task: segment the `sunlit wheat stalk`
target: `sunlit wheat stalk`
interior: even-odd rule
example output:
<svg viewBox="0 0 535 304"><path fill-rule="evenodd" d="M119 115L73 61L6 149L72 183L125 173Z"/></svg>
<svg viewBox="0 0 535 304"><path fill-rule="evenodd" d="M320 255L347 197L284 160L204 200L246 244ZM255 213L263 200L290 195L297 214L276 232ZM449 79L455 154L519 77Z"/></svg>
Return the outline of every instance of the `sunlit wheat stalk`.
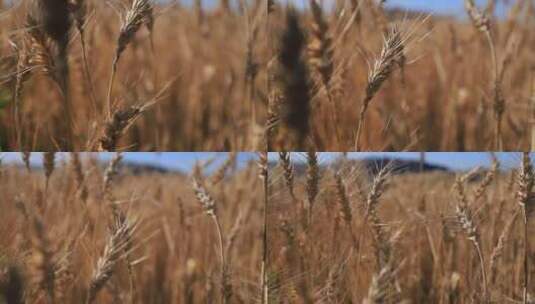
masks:
<svg viewBox="0 0 535 304"><path fill-rule="evenodd" d="M227 258L224 251L224 239L222 229L218 215L216 202L208 192L201 181L199 176L193 176L193 189L198 202L199 202L204 211L213 221L218 236L220 253L219 251L221 266L221 281L222 303L229 303L232 296L232 285L230 284L228 272Z"/></svg>
<svg viewBox="0 0 535 304"><path fill-rule="evenodd" d="M496 120L495 131L495 147L498 151L502 151L503 149L502 127L503 115L505 111L505 101L502 90L501 81L499 75L497 55L494 41L491 30L491 22L485 12L480 12L473 0L465 0L465 6L474 26L483 34L488 43L491 54L492 67L493 71L493 106Z"/></svg>
<svg viewBox="0 0 535 304"><path fill-rule="evenodd" d="M355 139L355 151L360 151L361 147L360 140L366 112L371 102L384 83L391 75L404 52L404 42L398 28L396 27L392 27L385 37L382 52L378 59L376 60L368 78L368 82L364 99L361 106L358 124Z"/></svg>
<svg viewBox="0 0 535 304"><path fill-rule="evenodd" d="M486 303L490 303L490 296L488 292L487 276L486 271L485 262L482 251L481 240L479 231L471 210L468 204L468 200L465 193L463 182L461 178L457 178L454 185L454 189L457 196L456 214L457 220L462 229L466 235L468 240L472 243L478 255L483 282L483 290L485 301Z"/></svg>
<svg viewBox="0 0 535 304"><path fill-rule="evenodd" d="M112 92L117 70L117 66L122 54L133 39L136 33L144 23L146 23L152 20L152 5L150 0L134 0L130 9L128 9L122 23L116 49L114 58L112 63L112 67L108 92L108 96L107 101L108 105L107 109L108 109L107 115L109 119L112 114Z"/></svg>

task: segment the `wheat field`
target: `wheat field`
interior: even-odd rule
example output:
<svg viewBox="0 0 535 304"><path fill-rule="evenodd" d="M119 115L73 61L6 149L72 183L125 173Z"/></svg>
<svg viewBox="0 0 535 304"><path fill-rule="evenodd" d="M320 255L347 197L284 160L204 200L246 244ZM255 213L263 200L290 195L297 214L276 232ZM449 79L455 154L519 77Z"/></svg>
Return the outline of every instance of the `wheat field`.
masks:
<svg viewBox="0 0 535 304"><path fill-rule="evenodd" d="M106 164L98 154L57 154L47 153L41 156L43 166L17 166L10 162L3 162L0 177L1 206L0 219L0 303L254 303L260 300L261 292L263 191L254 153L248 157L252 160L246 163L234 154L216 155L216 159L204 158L191 172L161 171L133 165L126 154L115 156Z"/></svg>
<svg viewBox="0 0 535 304"><path fill-rule="evenodd" d="M387 1L352 0L344 1L270 1L268 24L271 44L271 59L268 65L270 96L268 120L270 151L304 151L310 149L317 151L514 151L534 149L533 115L534 75L533 32L535 11L532 1L479 1L487 6L476 6L472 0L458 1L458 11L465 11L464 15L449 16L391 9ZM499 16L495 7L506 3L506 11Z"/></svg>
<svg viewBox="0 0 535 304"><path fill-rule="evenodd" d="M532 303L534 294L533 283L534 266L533 237L533 167L529 154L508 156L514 163L513 169L496 161L488 168L477 168L467 171L403 171L401 166L387 161L366 165L359 161L343 158L323 162L330 157L320 153L296 154L281 153L278 164L271 167L269 185L270 203L268 219L269 255L268 282L272 303ZM456 160L452 156L450 165Z"/></svg>
<svg viewBox="0 0 535 304"><path fill-rule="evenodd" d="M235 1L223 1L216 7L197 1L195 5L181 5L181 1L123 0L105 1L84 0L24 1L0 1L0 149L6 151L256 151L261 144L266 113L266 26L266 6L259 0Z"/></svg>

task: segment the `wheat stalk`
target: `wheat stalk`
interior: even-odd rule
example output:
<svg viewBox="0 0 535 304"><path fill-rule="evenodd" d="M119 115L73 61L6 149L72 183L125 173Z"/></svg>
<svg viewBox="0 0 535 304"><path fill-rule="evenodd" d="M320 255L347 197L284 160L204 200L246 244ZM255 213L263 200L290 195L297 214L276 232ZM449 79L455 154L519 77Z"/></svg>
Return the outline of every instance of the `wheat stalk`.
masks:
<svg viewBox="0 0 535 304"><path fill-rule="evenodd" d="M212 218L218 236L220 253L219 251L221 266L221 280L222 302L228 304L232 296L232 286L230 282L229 272L229 267L227 262L227 258L224 251L224 238L217 210L217 203L206 189L198 176L193 176L193 189L197 200L203 208L205 213Z"/></svg>
<svg viewBox="0 0 535 304"><path fill-rule="evenodd" d="M279 152L279 161L280 165L283 169L283 174L285 182L285 183L292 198L293 199L295 199L294 188L294 167L291 160L291 156L290 153L286 152Z"/></svg>
<svg viewBox="0 0 535 304"><path fill-rule="evenodd" d="M22 157L25 167L29 174L30 172L31 174L31 163L30 165L31 152L22 152Z"/></svg>
<svg viewBox="0 0 535 304"><path fill-rule="evenodd" d="M535 174L529 153L525 152L523 155L521 169L518 176L518 186L517 199L522 211L524 226L523 234L524 238L524 246L523 269L524 273L523 292L523 303L526 304L528 300L528 288L529 284L528 280L529 276L529 243L528 232L529 218L535 209L533 188L535 183Z"/></svg>
<svg viewBox="0 0 535 304"><path fill-rule="evenodd" d="M482 252L481 240L479 231L471 210L469 207L467 198L465 192L463 182L461 178L457 178L454 187L455 192L457 196L456 214L457 220L462 229L466 235L467 239L472 243L478 255L483 279L483 290L485 301L486 303L490 303L490 296L488 292L487 278L484 258Z"/></svg>
<svg viewBox="0 0 535 304"><path fill-rule="evenodd" d="M493 107L496 120L495 131L495 146L498 151L503 151L502 126L503 115L505 111L505 99L503 95L500 76L499 75L497 55L494 41L491 30L491 23L486 13L479 11L473 0L465 0L465 7L475 28L484 35L488 43L491 54L493 73Z"/></svg>
<svg viewBox="0 0 535 304"><path fill-rule="evenodd" d="M262 249L261 279L261 304L269 304L269 284L267 275L268 257L268 214L269 192L268 187L269 183L268 158L268 152L260 152L259 155L259 159L258 163L260 170L260 178L263 182L263 192L264 198L263 205Z"/></svg>
<svg viewBox="0 0 535 304"><path fill-rule="evenodd" d="M77 189L79 192L80 197L85 204L86 201L88 196L88 192L87 187L85 183L85 179L79 153L73 152L75 153L71 153L71 165L74 173Z"/></svg>
<svg viewBox="0 0 535 304"><path fill-rule="evenodd" d="M355 151L360 151L360 139L366 113L370 103L373 99L384 83L390 76L404 53L405 44L400 33L398 28L394 26L387 34L385 38L382 51L375 63L368 77L368 82L360 111L359 120L356 133L355 142Z"/></svg>
<svg viewBox="0 0 535 304"><path fill-rule="evenodd" d="M330 104L332 105L332 113L331 117L335 132L336 137L339 143L341 141L340 138L338 127L340 123L338 116L338 109L331 91L331 81L334 71L334 55L332 40L328 33L329 27L323 16L322 7L314 0L309 1L312 12L313 20L311 28L312 34L307 49L308 53L309 63L314 73L319 76L321 85L325 91Z"/></svg>
<svg viewBox="0 0 535 304"><path fill-rule="evenodd" d="M306 190L308 206L307 227L309 227L312 222L313 209L315 204L316 199L319 191L319 182L320 176L317 153L315 152L309 152L306 154L307 162L306 185Z"/></svg>
<svg viewBox="0 0 535 304"><path fill-rule="evenodd" d="M45 192L47 192L50 178L55 168L55 152L45 152L43 155L43 166L45 170L45 176L46 180L45 185Z"/></svg>
<svg viewBox="0 0 535 304"><path fill-rule="evenodd" d="M38 264L37 266L40 273L39 285L47 291L48 302L52 304L54 303L56 298L55 293L55 273L53 263L53 254L50 247L50 243L46 235L46 231L43 220L34 215L32 222L35 237L33 244L39 256L36 260Z"/></svg>
<svg viewBox="0 0 535 304"><path fill-rule="evenodd" d="M114 198L112 192L112 185L117 175L118 175L119 165L123 157L121 153L116 153L106 169L104 174L103 183L103 190L104 196L111 205L114 206Z"/></svg>
<svg viewBox="0 0 535 304"><path fill-rule="evenodd" d="M131 235L137 226L137 222L126 219L122 221L114 220L107 243L101 256L99 257L90 282L86 302L88 304L93 303L96 299L97 294L105 285L114 273L115 266L122 257L121 253L125 251L126 248L131 248Z"/></svg>
<svg viewBox="0 0 535 304"><path fill-rule="evenodd" d="M134 0L131 7L127 11L123 19L117 43L117 46L112 64L112 68L108 90L108 96L107 100L108 104L108 118L112 117L112 92L117 70L117 66L122 54L133 39L135 34L143 24L152 24L152 5L151 0Z"/></svg>

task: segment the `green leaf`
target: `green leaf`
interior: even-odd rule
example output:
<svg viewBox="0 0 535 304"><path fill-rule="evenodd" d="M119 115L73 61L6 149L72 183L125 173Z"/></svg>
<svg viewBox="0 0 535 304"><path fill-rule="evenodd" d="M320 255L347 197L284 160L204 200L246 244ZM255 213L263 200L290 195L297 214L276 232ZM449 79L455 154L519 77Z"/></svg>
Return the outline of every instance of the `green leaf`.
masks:
<svg viewBox="0 0 535 304"><path fill-rule="evenodd" d="M5 90L0 90L0 110L5 108L6 107L7 107L11 100L11 94L9 94L9 92Z"/></svg>

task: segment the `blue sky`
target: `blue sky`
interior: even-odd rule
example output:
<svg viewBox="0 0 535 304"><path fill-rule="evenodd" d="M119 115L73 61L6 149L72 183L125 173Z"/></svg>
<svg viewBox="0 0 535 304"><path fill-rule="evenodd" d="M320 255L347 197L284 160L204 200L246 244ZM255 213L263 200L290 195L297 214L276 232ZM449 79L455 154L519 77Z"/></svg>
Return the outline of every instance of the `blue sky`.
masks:
<svg viewBox="0 0 535 304"><path fill-rule="evenodd" d="M189 171L197 161L204 161L215 157L216 159L211 167L215 167L225 160L229 153L201 152L189 152L145 153L141 152L137 153L123 153L124 160L131 162L154 165L166 168L185 171ZM0 157L4 163L13 163L22 164L21 154L13 152L11 153L0 153ZM252 159L256 159L256 153L238 153L238 163L243 165ZM30 161L34 166L41 166L42 160L42 153L32 153ZM94 153L104 162L110 160L114 155L114 153ZM56 159L59 161L64 160L68 160L68 153L58 153Z"/></svg>
<svg viewBox="0 0 535 304"><path fill-rule="evenodd" d="M123 153L125 161L156 165L172 169L177 169L188 172L196 162L210 159L214 157L217 158L212 167L216 167L227 157L228 153L216 153L208 152L204 153L186 152L174 152L170 153ZM448 153L430 152L425 154L427 162L434 164L443 165L454 170L467 170L478 166L489 167L491 163L490 154L485 152L477 153ZM398 153L377 153L367 152L365 153L349 153L349 158L356 159L370 157L392 157L406 159L418 160L421 157L419 153L404 152ZM521 157L521 153L496 153L497 156L502 164L502 168L507 168L518 167ZM22 164L20 153L1 153L0 156L4 163L15 163ZM244 164L251 160L257 160L256 153L238 153L238 160L240 164ZM337 153L321 153L320 159L323 163L331 161L341 154ZM42 161L42 157L41 153L32 153L31 163L39 167ZM99 158L103 161L108 161L113 157L114 153L99 153ZM68 158L67 154L59 153L57 159L61 161ZM269 157L272 161L277 159L277 153L270 153ZM298 155L294 160L302 160L305 158Z"/></svg>
<svg viewBox="0 0 535 304"><path fill-rule="evenodd" d="M390 6L411 8L426 11L443 13L455 15L464 14L464 0L388 0L389 6ZM486 6L487 0L476 0L476 3L482 7ZM503 11L504 6L500 3L498 10Z"/></svg>
<svg viewBox="0 0 535 304"><path fill-rule="evenodd" d="M451 15L455 15L459 16L465 14L464 7L464 0L389 0L387 3L387 7L394 7L412 9L421 10L421 11ZM305 6L309 0L283 0L280 2L289 2L299 7ZM476 3L482 7L486 6L487 0L476 0ZM504 5L500 2L498 6L498 12L503 13L504 9ZM329 0L322 0L326 4L332 1ZM214 0L206 2L213 2Z"/></svg>
<svg viewBox="0 0 535 304"><path fill-rule="evenodd" d="M432 164L442 165L454 170L468 170L478 166L485 167L490 167L491 163L490 153L486 152L469 153L441 152L430 152L425 153L426 161ZM364 152L366 153L349 153L348 157L352 159L358 159L372 157L386 157L413 160L420 160L420 153L416 152L382 153ZM521 157L521 153L496 153L497 156L501 164L503 169L517 167L520 163ZM324 163L331 161L340 155L340 153L321 153L319 159ZM275 160L278 158L277 153L270 153L270 159ZM304 156L298 155L293 160L304 160ZM535 160L535 154L531 157Z"/></svg>
<svg viewBox="0 0 535 304"><path fill-rule="evenodd" d="M464 0L387 0L387 7L394 7L411 9L415 9L427 12L438 13L450 15L463 16L465 15L464 6ZM304 7L309 0L278 0L282 3L289 2L299 7ZM219 3L219 0L203 0L203 4L207 7L213 7ZM498 12L503 15L504 9L504 5L502 1L498 1ZM178 2L184 5L191 5L195 0L178 0ZM478 5L482 7L486 6L487 0L474 0ZM169 0L154 0L161 3L169 2ZM330 0L323 0L323 3L327 4L334 1ZM237 0L230 0L234 3L237 3Z"/></svg>

